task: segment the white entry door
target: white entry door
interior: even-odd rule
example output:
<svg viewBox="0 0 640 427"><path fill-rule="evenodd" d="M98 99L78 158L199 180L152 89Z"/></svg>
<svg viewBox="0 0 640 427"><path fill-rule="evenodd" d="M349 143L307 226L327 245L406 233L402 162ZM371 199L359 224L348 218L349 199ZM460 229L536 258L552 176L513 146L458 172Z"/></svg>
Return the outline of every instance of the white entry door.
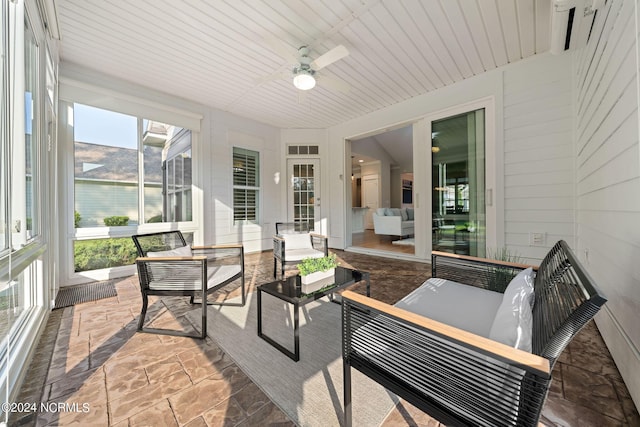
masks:
<svg viewBox="0 0 640 427"><path fill-rule="evenodd" d="M372 216L379 206L379 180L378 175L367 175L362 177L362 205L369 208L366 210L365 219L365 229L373 229L374 227Z"/></svg>
<svg viewBox="0 0 640 427"><path fill-rule="evenodd" d="M311 229L315 229L320 220L320 176L319 159L289 159L287 163L288 165L288 193L287 197L288 211L288 222L308 223Z"/></svg>

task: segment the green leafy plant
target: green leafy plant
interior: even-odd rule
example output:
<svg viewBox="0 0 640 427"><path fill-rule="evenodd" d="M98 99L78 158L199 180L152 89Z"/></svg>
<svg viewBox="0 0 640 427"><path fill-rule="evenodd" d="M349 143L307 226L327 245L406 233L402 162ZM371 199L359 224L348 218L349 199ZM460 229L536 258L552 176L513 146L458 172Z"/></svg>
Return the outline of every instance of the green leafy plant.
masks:
<svg viewBox="0 0 640 427"><path fill-rule="evenodd" d="M490 279L488 285L488 289L499 292L504 292L509 283L517 273L513 268L505 267L496 267L489 267L488 271ZM505 247L504 247L493 250L487 249L487 258L502 261L517 263L522 263L522 258L516 253L511 251Z"/></svg>
<svg viewBox="0 0 640 427"><path fill-rule="evenodd" d="M104 222L106 226L124 226L128 225L129 220L129 216L112 216L110 217L106 217L104 218Z"/></svg>
<svg viewBox="0 0 640 427"><path fill-rule="evenodd" d="M131 238L116 238L76 241L74 245L74 269L76 272L107 268L134 264L137 253L134 243Z"/></svg>
<svg viewBox="0 0 640 427"><path fill-rule="evenodd" d="M329 270L338 266L335 254L331 254L325 257L319 258L306 258L301 261L297 266L301 276L305 276L312 273L320 271L325 271Z"/></svg>
<svg viewBox="0 0 640 427"><path fill-rule="evenodd" d="M150 218L145 222L149 223L156 223L163 222L162 215L161 213L157 215Z"/></svg>
<svg viewBox="0 0 640 427"><path fill-rule="evenodd" d="M74 211L74 227L76 228L80 228L81 216L81 215L78 211Z"/></svg>

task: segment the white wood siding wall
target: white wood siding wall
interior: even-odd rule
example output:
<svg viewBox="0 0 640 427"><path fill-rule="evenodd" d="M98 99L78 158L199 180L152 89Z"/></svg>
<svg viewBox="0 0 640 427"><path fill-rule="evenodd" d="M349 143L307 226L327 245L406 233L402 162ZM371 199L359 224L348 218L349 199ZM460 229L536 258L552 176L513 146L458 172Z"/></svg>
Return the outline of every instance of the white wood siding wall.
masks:
<svg viewBox="0 0 640 427"><path fill-rule="evenodd" d="M225 113L216 112L212 115L211 126L212 140L207 144L211 154L200 160L209 184L205 189L203 222L205 233L204 242L227 243L243 242L247 253L272 249L272 236L275 231L272 225L273 218L279 218L280 205L279 186L283 184L274 179L279 170L281 151L279 141L281 132L275 128ZM233 216L233 146L256 151L260 154L259 224L243 223L234 224Z"/></svg>
<svg viewBox="0 0 640 427"><path fill-rule="evenodd" d="M636 26L637 3L625 0L611 0L599 11L588 46L577 54L575 83L577 102L576 109L577 207L577 250L590 272L608 298L605 308L597 318L597 323L629 389L637 406L640 407L640 302L640 204L640 171L638 97L638 30Z"/></svg>
<svg viewBox="0 0 640 427"><path fill-rule="evenodd" d="M505 245L530 261L537 264L558 240L562 239L574 246L574 196L573 128L571 57L566 55L559 57L547 57L529 61L507 68L504 73L504 171L505 217ZM544 234L544 242L539 245L530 245L530 236L532 232Z"/></svg>

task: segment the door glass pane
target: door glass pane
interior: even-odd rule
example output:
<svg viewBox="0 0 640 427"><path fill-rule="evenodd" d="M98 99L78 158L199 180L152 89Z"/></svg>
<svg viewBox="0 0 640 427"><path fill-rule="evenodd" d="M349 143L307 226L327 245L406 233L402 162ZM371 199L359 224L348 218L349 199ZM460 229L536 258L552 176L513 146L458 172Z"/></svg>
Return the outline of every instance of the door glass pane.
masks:
<svg viewBox="0 0 640 427"><path fill-rule="evenodd" d="M310 229L314 229L314 216L315 212L314 208L315 200L314 194L315 174L314 164L300 163L293 165L292 187L293 191L293 221L297 223L308 224Z"/></svg>
<svg viewBox="0 0 640 427"><path fill-rule="evenodd" d="M486 248L485 237L485 172L484 109L432 122L432 183L433 249L442 251L484 257Z"/></svg>

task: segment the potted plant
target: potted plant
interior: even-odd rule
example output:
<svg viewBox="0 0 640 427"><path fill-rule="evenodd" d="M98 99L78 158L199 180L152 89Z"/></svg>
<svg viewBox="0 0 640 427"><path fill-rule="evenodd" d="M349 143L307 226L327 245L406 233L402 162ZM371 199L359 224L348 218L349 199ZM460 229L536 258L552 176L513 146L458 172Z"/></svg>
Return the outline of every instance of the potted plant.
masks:
<svg viewBox="0 0 640 427"><path fill-rule="evenodd" d="M304 293L310 293L334 282L335 269L338 265L335 254L331 254L327 256L319 258L304 258L297 266L301 277L302 291Z"/></svg>

